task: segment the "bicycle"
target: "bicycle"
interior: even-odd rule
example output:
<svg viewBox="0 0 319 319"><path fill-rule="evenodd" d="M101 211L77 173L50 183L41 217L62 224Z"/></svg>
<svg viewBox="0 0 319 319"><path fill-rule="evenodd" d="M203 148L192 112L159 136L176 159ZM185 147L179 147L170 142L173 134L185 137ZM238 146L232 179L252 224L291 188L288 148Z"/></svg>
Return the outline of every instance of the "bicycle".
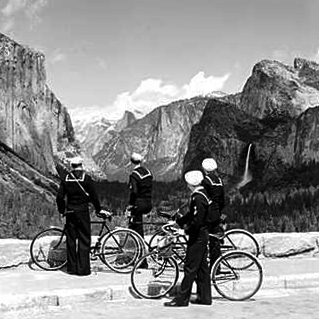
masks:
<svg viewBox="0 0 319 319"><path fill-rule="evenodd" d="M156 299L167 295L174 287L177 283L179 276L179 268L177 262L173 256L172 248L177 236L177 229L173 227L170 222L162 227L163 232L166 234L157 245L157 248L140 258L136 263L131 274L131 282L133 290L138 296L148 299ZM238 301L249 299L260 289L262 283L263 275L262 267L257 258L250 253L238 250L231 250L223 253L215 262L211 271L211 277L212 283L218 293L223 297L229 300ZM148 269L141 269L140 267L146 260L148 264Z"/></svg>
<svg viewBox="0 0 319 319"><path fill-rule="evenodd" d="M222 253L231 250L241 250L250 253L256 257L258 257L260 253L260 249L259 245L257 241L251 233L243 229L236 229L238 228L224 231L220 234L212 235L210 236L216 237L221 243L221 249ZM177 237L172 248L172 255L177 261L180 266L185 260L186 253L187 235L177 235ZM149 250L151 251L156 248L157 244L166 234L162 229L160 229L152 235L148 244L151 249ZM165 212L159 212L160 216L168 219L173 220L178 213L178 210L172 214ZM221 219L221 224L225 225L226 216L224 215ZM223 226L224 229L227 226Z"/></svg>
<svg viewBox="0 0 319 319"><path fill-rule="evenodd" d="M101 225L95 244L91 246L90 253L91 260L95 260L99 258L101 262L113 270L122 273L127 273L131 271L129 267L134 265L140 254L140 247L135 234L132 230L123 228L111 230L106 221L107 218L110 223L113 214L109 212L109 216L101 221L91 221L91 225L97 224ZM58 270L63 268L67 264L66 247L66 227L65 224L63 228L53 226L38 233L33 239L30 245L30 250L31 260L40 268L44 270ZM120 260L122 263L115 264L113 260Z"/></svg>
<svg viewBox="0 0 319 319"><path fill-rule="evenodd" d="M139 256L141 257L149 252L150 252L156 248L157 244L157 242L156 237L159 232L163 232L161 230L157 231L154 233L149 241L142 237L140 234L133 230L129 229L130 232L134 235L135 235L137 240L139 244ZM135 224L152 225L159 225L161 226L165 224L165 222L147 222L143 221L142 223L137 223ZM180 244L179 242L181 252L182 251L186 251L186 240L185 242L186 237L180 237L182 238ZM127 210L124 212L126 217L128 218L129 222L132 217L130 211ZM165 213L161 214L160 212L160 217L164 217L167 218L171 215L165 215ZM117 229L123 229L127 230L127 228L117 227ZM180 251L178 255L182 255Z"/></svg>

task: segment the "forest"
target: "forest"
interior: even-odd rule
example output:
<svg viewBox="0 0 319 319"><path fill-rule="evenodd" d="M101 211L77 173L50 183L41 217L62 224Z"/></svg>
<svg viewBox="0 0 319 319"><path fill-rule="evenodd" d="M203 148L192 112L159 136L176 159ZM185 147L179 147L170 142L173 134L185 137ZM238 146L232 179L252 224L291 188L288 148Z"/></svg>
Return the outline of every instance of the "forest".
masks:
<svg viewBox="0 0 319 319"><path fill-rule="evenodd" d="M228 228L243 228L254 233L275 232L301 232L318 231L319 227L319 165L313 164L291 170L279 180L274 180L271 186L252 182L238 190L226 190L226 205L224 212L227 216ZM0 183L1 198L0 203L1 218L0 225L0 238L31 238L39 231L51 225L62 225L64 221L60 218L54 201L49 203L42 195L30 192L7 192ZM190 193L183 181L178 181L167 183L155 181L153 189L153 211L143 219L148 223L165 222L157 213L162 210L173 211L187 203ZM118 225L127 226L127 221L123 214L128 200L128 186L124 183L104 181L100 181L95 184L103 207L115 213L111 227ZM151 233L158 225L146 225L146 232ZM92 207L91 218L96 218ZM183 211L185 212L188 206L186 205Z"/></svg>

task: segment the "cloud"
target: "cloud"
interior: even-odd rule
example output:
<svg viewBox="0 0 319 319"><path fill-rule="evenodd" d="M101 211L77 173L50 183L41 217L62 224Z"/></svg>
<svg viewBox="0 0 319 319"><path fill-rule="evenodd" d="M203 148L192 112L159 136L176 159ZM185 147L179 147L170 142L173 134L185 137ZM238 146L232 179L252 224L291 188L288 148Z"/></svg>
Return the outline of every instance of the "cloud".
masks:
<svg viewBox="0 0 319 319"><path fill-rule="evenodd" d="M32 0L34 1L29 1L29 4L26 9L25 13L28 18L28 19L30 22L30 27L33 28L40 23L41 23L42 20L40 16L40 12L47 6L48 2L48 0Z"/></svg>
<svg viewBox="0 0 319 319"><path fill-rule="evenodd" d="M68 108L73 122L77 124L82 123L88 123L94 121L103 117L109 120L116 120L122 117L125 111L128 110L134 112L137 118L141 117L161 105L165 105L177 100L189 98L200 95L205 95L215 91L220 91L231 74L226 74L220 77L212 76L206 77L204 72L201 71L193 77L191 79L187 84L180 86L170 83L165 83L161 80L151 78L141 81L140 85L132 92L124 92L118 95L111 105L103 106L96 106L76 108Z"/></svg>
<svg viewBox="0 0 319 319"><path fill-rule="evenodd" d="M28 24L31 29L38 25L41 21L40 12L48 5L48 0L8 0L5 6L1 10L1 24L0 26L3 31L7 33L12 33L17 23L17 21L21 22L26 20Z"/></svg>
<svg viewBox="0 0 319 319"><path fill-rule="evenodd" d="M6 5L1 11L4 16L9 17L13 16L14 15L21 10L23 10L26 6L28 2L28 0L8 0L7 4Z"/></svg>
<svg viewBox="0 0 319 319"><path fill-rule="evenodd" d="M231 74L226 74L220 77L212 76L206 77L204 72L200 71L186 84L180 86L170 83L164 83L163 80L150 78L142 81L134 92L124 92L118 95L112 105L107 108L110 110L110 117L115 118L119 118L127 110L135 112L139 111L143 114L147 114L155 108L161 105L164 105L177 100L189 98L200 95L205 95L214 91L220 91Z"/></svg>
<svg viewBox="0 0 319 319"><path fill-rule="evenodd" d="M68 55L60 50L61 49L58 49L54 51L51 56L49 60L50 63L53 64L59 63L66 60Z"/></svg>

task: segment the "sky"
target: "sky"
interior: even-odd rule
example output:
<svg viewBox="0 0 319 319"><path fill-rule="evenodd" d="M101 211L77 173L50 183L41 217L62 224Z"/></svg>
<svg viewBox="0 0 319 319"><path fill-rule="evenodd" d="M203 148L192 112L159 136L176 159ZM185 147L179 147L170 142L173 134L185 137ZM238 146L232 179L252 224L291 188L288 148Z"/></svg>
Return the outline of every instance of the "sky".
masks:
<svg viewBox="0 0 319 319"><path fill-rule="evenodd" d="M319 62L319 18L319 0L102 0L0 0L0 32L20 43L44 52L46 60L47 83L57 97L68 109L73 117L88 118L93 115L102 115L110 119L118 119L125 110L136 111L145 114L157 106L167 104L172 101L216 91L228 93L236 93L241 91L255 64L264 59L278 60L291 66L295 57L302 57Z"/></svg>

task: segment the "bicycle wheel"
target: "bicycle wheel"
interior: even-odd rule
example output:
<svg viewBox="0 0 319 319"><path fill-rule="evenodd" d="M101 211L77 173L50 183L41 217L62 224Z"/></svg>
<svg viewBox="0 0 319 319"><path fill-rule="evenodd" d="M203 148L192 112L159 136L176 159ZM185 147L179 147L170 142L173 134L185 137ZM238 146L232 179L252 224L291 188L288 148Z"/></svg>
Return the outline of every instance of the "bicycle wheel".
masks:
<svg viewBox="0 0 319 319"><path fill-rule="evenodd" d="M184 262L186 257L187 239L185 235L180 235L176 237L176 243L175 241L172 247L172 257L177 261L178 265L180 265ZM154 250L157 246L158 242L164 237L168 235L164 231L160 230L157 230L152 236L149 242L149 250L150 252Z"/></svg>
<svg viewBox="0 0 319 319"><path fill-rule="evenodd" d="M66 248L66 235L64 231L60 228L56 227L52 227L52 228L44 230L35 236L31 243L30 248L30 253L32 261L39 267L44 270L56 270L60 269L65 266L67 261Z"/></svg>
<svg viewBox="0 0 319 319"><path fill-rule="evenodd" d="M219 294L226 299L234 301L242 301L251 298L259 289L262 283L263 275L262 268L257 258L251 254L243 251L234 250L227 252L219 257L217 261L215 262L211 272L212 283ZM250 267L246 267L249 263Z"/></svg>
<svg viewBox="0 0 319 319"><path fill-rule="evenodd" d="M131 272L135 263L139 256L140 252L140 246L138 240L134 234L134 233L129 230L125 229L116 229L109 233L105 238L102 245L100 254L102 254L100 258L103 263L111 269L119 273L127 273Z"/></svg>
<svg viewBox="0 0 319 319"><path fill-rule="evenodd" d="M134 292L138 295L143 298L150 299L156 299L162 297L171 291L176 284L179 276L179 272L177 263L174 258L166 257L165 254L158 253L157 251L153 251L139 259L135 265L131 274L131 282ZM146 264L148 268L142 268Z"/></svg>
<svg viewBox="0 0 319 319"><path fill-rule="evenodd" d="M258 258L260 251L259 245L257 241L251 233L245 230L241 229L232 229L226 231L224 237L224 241L222 245L222 249L231 250L239 250L251 253L253 255Z"/></svg>

